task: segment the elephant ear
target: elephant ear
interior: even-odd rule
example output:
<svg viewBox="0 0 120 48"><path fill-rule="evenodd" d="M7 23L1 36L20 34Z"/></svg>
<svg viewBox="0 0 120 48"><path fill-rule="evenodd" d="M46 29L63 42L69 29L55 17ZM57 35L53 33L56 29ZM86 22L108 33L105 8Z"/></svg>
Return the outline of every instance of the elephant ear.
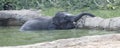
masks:
<svg viewBox="0 0 120 48"><path fill-rule="evenodd" d="M91 16L89 17L94 17L96 16L90 13L82 13L78 15L73 19L74 21L75 22L76 22L81 18L86 15Z"/></svg>
<svg viewBox="0 0 120 48"><path fill-rule="evenodd" d="M68 15L69 16L72 15L66 12L57 12L53 18L53 23L57 25L61 25L59 24L67 22L69 19ZM67 21L67 19L68 19L68 20Z"/></svg>
<svg viewBox="0 0 120 48"><path fill-rule="evenodd" d="M53 18L52 17L53 24L58 25L60 24L60 22L63 18L64 17L64 13L62 12L57 12ZM61 18L62 18L62 19L61 19Z"/></svg>
<svg viewBox="0 0 120 48"><path fill-rule="evenodd" d="M53 23L53 24L58 25L59 23L56 17L55 17L52 19Z"/></svg>

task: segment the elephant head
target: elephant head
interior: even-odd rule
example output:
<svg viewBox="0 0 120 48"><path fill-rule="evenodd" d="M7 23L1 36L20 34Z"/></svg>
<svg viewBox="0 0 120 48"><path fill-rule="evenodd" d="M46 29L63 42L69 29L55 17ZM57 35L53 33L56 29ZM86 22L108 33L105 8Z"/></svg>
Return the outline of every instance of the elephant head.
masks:
<svg viewBox="0 0 120 48"><path fill-rule="evenodd" d="M70 29L75 28L75 22L76 22L82 17L85 15L87 15L91 17L96 17L92 14L88 13L82 13L78 15L75 16L69 13L65 12L59 12L57 13L56 14L54 18L53 16L53 24L57 26L56 29Z"/></svg>
<svg viewBox="0 0 120 48"><path fill-rule="evenodd" d="M56 29L70 29L75 28L73 21L72 21L74 17L72 14L65 12L58 12L58 14L57 12L53 18L53 24L57 26Z"/></svg>

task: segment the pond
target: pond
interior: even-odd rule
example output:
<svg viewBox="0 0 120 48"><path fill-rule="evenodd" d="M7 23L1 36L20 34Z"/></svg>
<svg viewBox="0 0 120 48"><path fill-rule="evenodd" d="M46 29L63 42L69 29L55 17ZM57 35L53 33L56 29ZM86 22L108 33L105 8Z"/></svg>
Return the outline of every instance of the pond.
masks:
<svg viewBox="0 0 120 48"><path fill-rule="evenodd" d="M114 31L110 31L98 30L94 30L82 29L78 29L64 30L45 30L37 31L33 31L29 32L31 31L27 32L29 31L25 32L20 32L19 29L21 27L0 27L0 46L10 46L21 45L30 44L43 42L47 41L51 41L60 39L75 38L83 36L94 35L107 34L118 33L120 32Z"/></svg>

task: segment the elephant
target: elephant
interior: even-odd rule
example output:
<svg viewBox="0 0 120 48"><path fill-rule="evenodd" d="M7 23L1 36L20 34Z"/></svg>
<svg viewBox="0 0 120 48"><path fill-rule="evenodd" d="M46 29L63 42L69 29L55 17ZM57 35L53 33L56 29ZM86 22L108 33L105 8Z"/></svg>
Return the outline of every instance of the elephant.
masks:
<svg viewBox="0 0 120 48"><path fill-rule="evenodd" d="M44 17L36 18L29 20L24 24L22 26L20 29L20 31L28 31L41 30L60 30L67 29L71 29L75 28L75 22L77 22L82 16L87 15L91 17L95 17L96 16L90 13L82 13L77 15L73 15L69 13L65 12L60 11L62 12L57 12L54 17Z"/></svg>

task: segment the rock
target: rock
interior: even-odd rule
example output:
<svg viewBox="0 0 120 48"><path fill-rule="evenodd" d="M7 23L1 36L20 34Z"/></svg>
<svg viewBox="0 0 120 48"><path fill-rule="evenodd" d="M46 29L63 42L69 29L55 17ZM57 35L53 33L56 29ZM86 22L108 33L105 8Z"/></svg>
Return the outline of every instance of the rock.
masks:
<svg viewBox="0 0 120 48"><path fill-rule="evenodd" d="M103 19L105 18L95 17L82 17L85 19L80 19L76 24L77 28L84 28L93 29L97 29L110 30L120 30L120 17L111 18ZM82 25L81 26L81 24L82 24Z"/></svg>
<svg viewBox="0 0 120 48"><path fill-rule="evenodd" d="M120 30L120 17L114 17L116 18L111 18L110 21L109 25L110 23L109 30Z"/></svg>
<svg viewBox="0 0 120 48"><path fill-rule="evenodd" d="M0 47L1 48L120 48L120 34L109 34L105 35L100 35L90 36L86 36L78 38L63 39L62 39L50 42L37 43L35 44L28 45L14 46Z"/></svg>
<svg viewBox="0 0 120 48"><path fill-rule="evenodd" d="M21 25L28 20L35 18L41 17L41 11L29 10L2 10L4 11L0 11L0 17L1 21L0 19L1 24L4 20L7 20L8 22L9 23L6 22L6 24L10 26L13 25Z"/></svg>

